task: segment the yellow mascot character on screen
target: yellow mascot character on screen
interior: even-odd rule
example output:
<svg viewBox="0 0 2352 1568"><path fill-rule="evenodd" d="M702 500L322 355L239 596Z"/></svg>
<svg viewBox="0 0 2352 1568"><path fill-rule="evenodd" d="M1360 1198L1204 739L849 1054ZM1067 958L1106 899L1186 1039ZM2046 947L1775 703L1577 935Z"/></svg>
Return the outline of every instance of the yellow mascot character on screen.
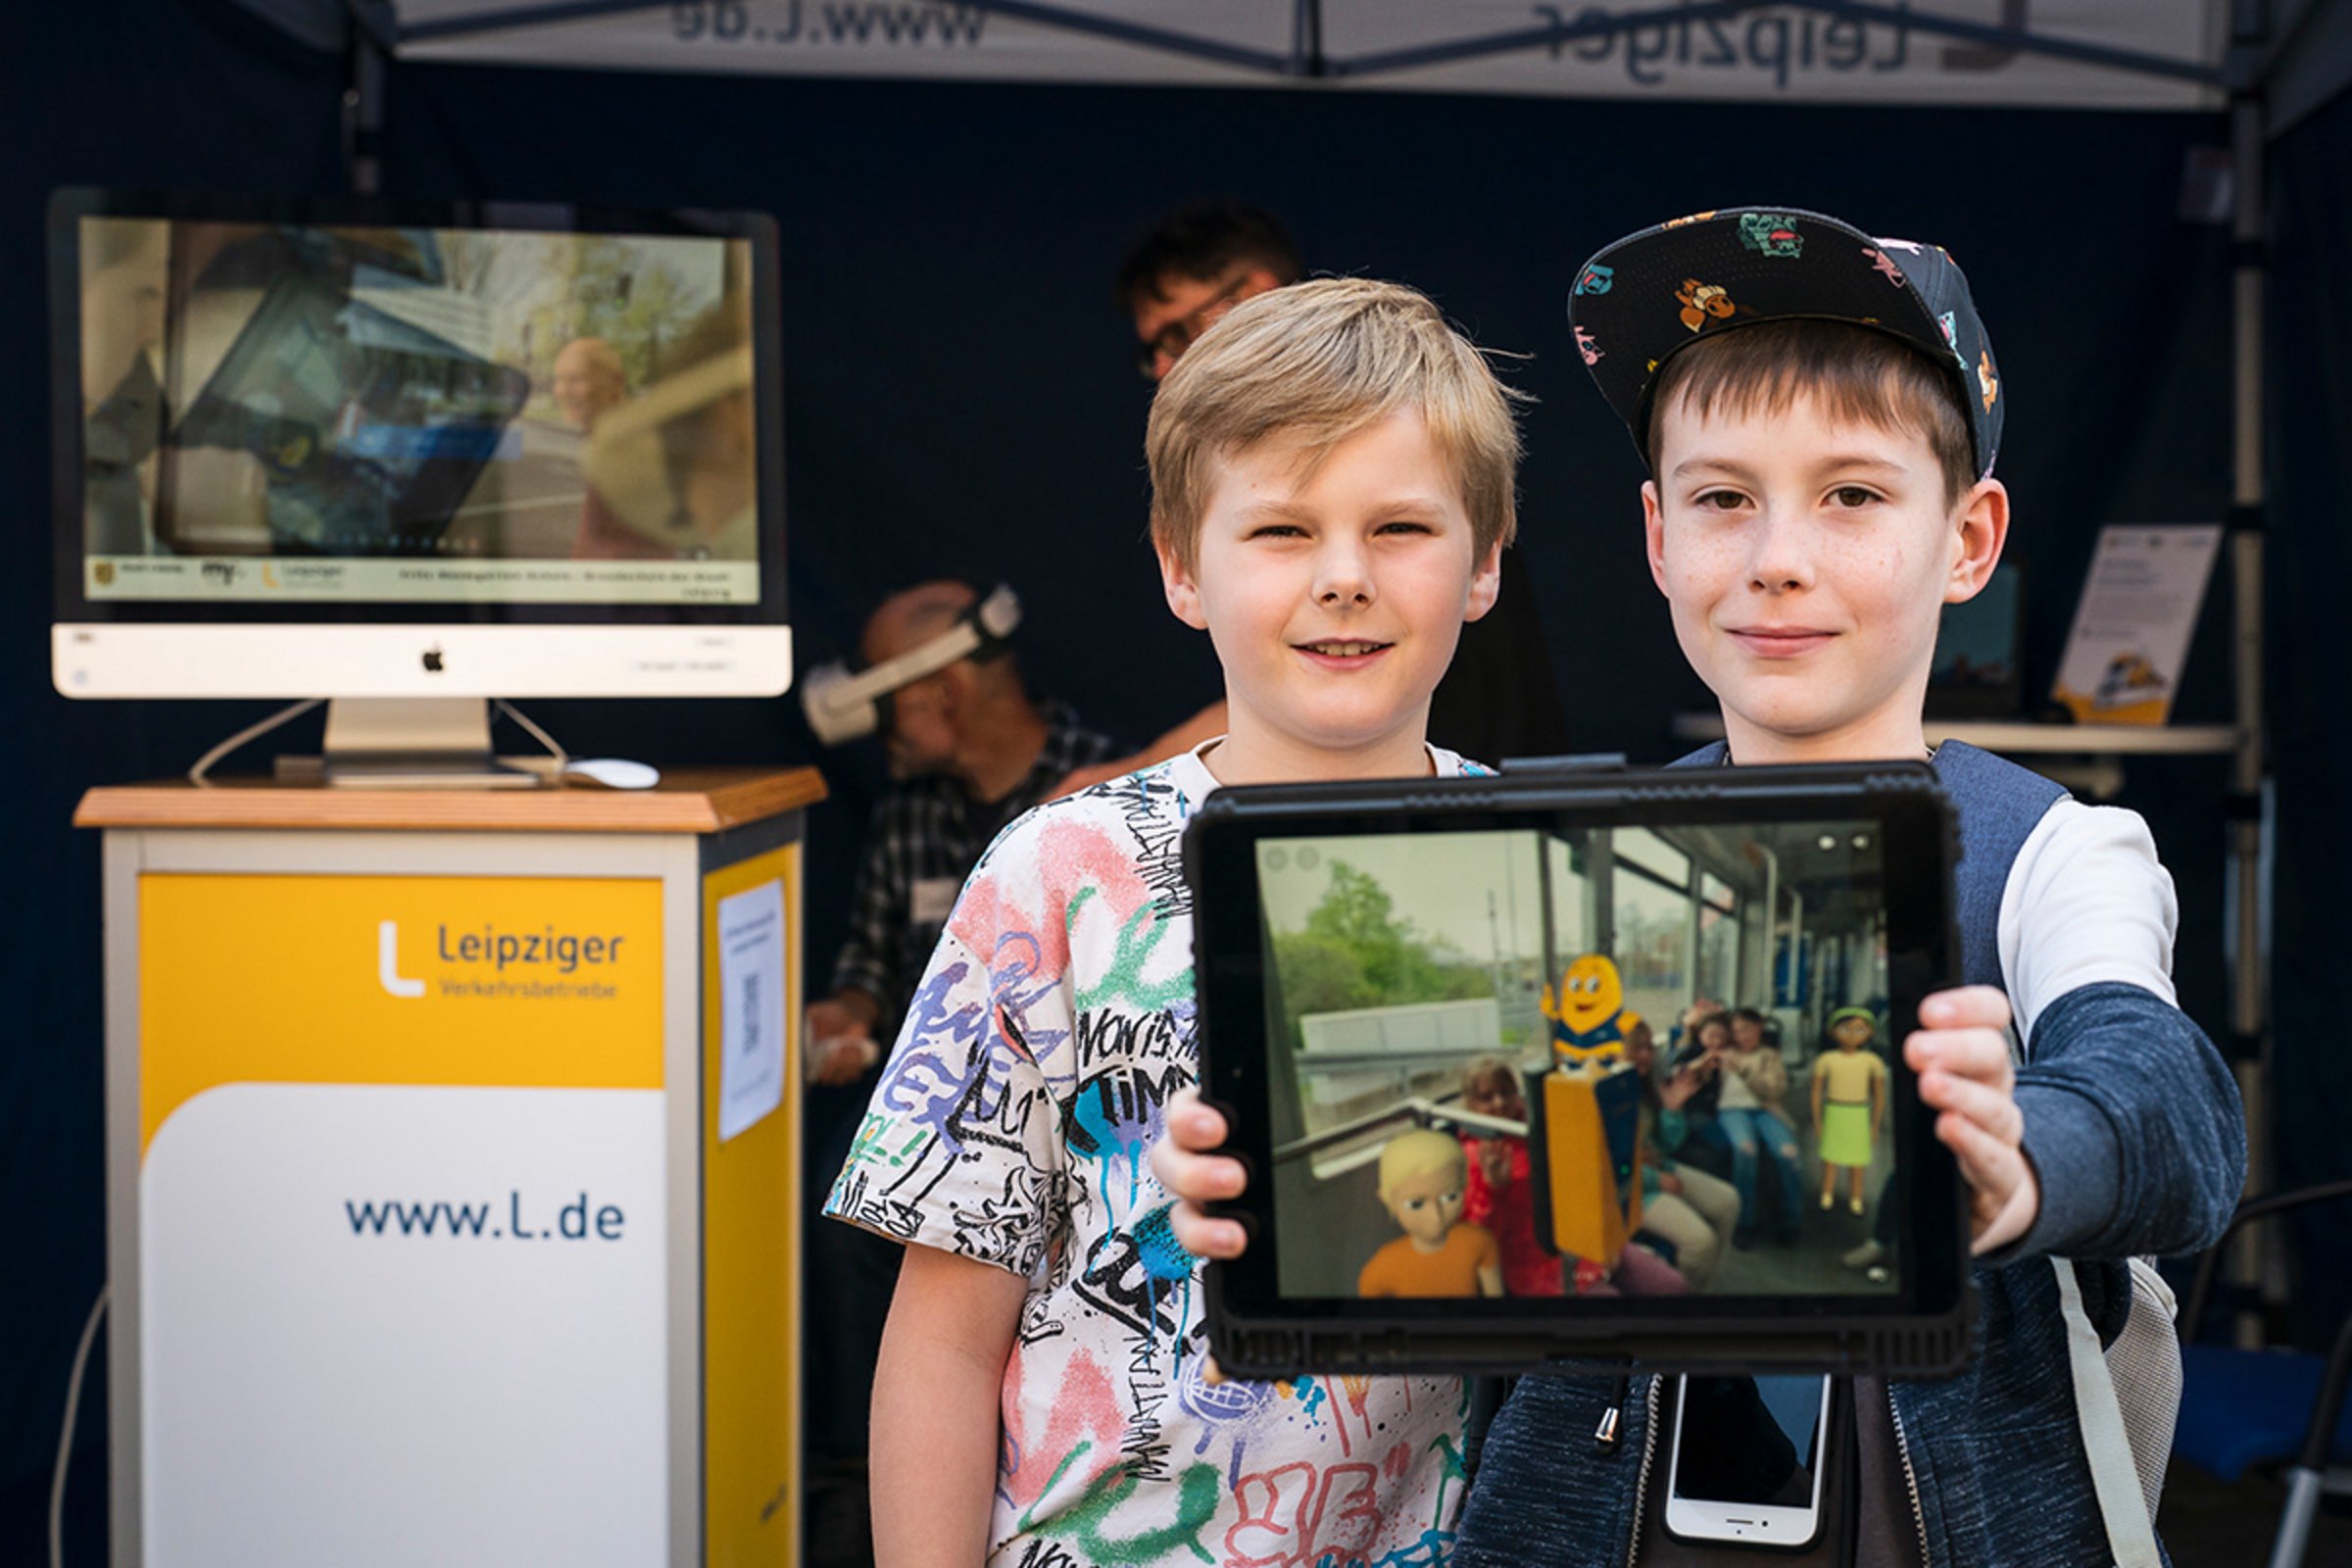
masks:
<svg viewBox="0 0 2352 1568"><path fill-rule="evenodd" d="M1549 1028L1554 1066L1549 1071L1530 1075L1529 1102L1542 1107L1542 1150L1547 1215L1540 1212L1540 1231L1554 1249L1613 1269L1640 1218L1640 1186L1637 1175L1641 1077L1623 1057L1624 1035L1637 1019L1625 1010L1621 978L1611 958L1593 953L1569 963L1556 994L1547 986L1541 1004Z"/></svg>

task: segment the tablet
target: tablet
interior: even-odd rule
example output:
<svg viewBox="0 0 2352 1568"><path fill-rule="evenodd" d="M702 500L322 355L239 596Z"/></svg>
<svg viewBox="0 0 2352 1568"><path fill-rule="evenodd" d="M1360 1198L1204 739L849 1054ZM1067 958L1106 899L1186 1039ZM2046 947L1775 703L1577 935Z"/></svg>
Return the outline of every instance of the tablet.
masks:
<svg viewBox="0 0 2352 1568"><path fill-rule="evenodd" d="M1250 1236L1244 1257L1207 1266L1203 1297L1213 1352L1236 1375L1525 1370L1559 1356L1605 1357L1654 1370L1937 1374L1967 1355L1970 1304L1961 1180L1896 1050L1925 996L1958 982L1951 869L1958 851L1950 808L1931 770L1920 763L1628 771L1558 764L1510 766L1499 776L1220 789L1191 819L1184 854L1194 895L1202 1092L1225 1111L1248 1195L1222 1206Z"/></svg>

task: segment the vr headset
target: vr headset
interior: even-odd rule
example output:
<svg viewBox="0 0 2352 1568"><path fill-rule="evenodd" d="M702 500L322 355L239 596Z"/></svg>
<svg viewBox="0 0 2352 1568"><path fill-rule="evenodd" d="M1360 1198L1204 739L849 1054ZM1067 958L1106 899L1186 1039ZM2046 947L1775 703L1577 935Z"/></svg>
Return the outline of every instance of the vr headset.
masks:
<svg viewBox="0 0 2352 1568"><path fill-rule="evenodd" d="M837 661L808 671L802 682L802 703L807 719L821 745L837 746L872 735L880 725L880 703L891 694L966 658L987 658L1004 650L1022 619L1017 594L1001 582L939 635L869 668L859 661Z"/></svg>
<svg viewBox="0 0 2352 1568"><path fill-rule="evenodd" d="M1210 1207L1242 1220L1251 1239L1244 1257L1207 1267L1205 1316L1218 1364L1237 1375L1528 1370L1559 1354L1624 1358L1653 1370L1947 1373L1966 1359L1970 1331L1967 1239L1957 1168L1901 1059L1837 1039L1846 1018L1885 1019L1879 1050L1912 1030L1920 998L1955 982L1952 816L1935 775L1921 763L1617 771L1539 764L1494 776L1219 789L1191 819L1184 848L1194 903L1203 1094L1227 1110L1230 1153L1252 1172L1245 1197ZM1668 1024L1699 994L1760 1004L1787 1029L1788 1115L1802 1151L1795 1173L1759 1172L1753 1221L1779 1243L1745 1251L1719 1236L1717 1262L1676 1252L1665 1177L1709 1158L1701 1127L1716 1097L1768 1065L1672 1035ZM1473 1165L1491 1161L1490 1183L1527 1186L1515 1249L1502 1203L1482 1226L1456 1217ZM1816 1201L1823 1163L1864 1172L1868 1213ZM1471 1068L1523 1102L1500 1114L1463 1102ZM1867 1272L1844 1263L1847 1250L1885 1237L1885 1265ZM1826 1091L1819 1133L1809 1112L1813 1080ZM1656 1056L1635 1050L1647 1017Z"/></svg>

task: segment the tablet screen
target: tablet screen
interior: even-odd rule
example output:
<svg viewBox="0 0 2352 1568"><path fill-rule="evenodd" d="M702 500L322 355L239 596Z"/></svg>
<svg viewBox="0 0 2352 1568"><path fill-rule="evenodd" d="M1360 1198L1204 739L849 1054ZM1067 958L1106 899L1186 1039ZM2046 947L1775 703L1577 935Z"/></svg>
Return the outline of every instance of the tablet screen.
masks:
<svg viewBox="0 0 2352 1568"><path fill-rule="evenodd" d="M1226 1305L1277 1319L1413 1326L1629 1321L1656 1328L1889 1318L1949 1309L1958 1295L1957 1225L1949 1157L1920 1160L1934 1122L1894 1052L1925 992L1948 981L1950 931L1941 806L1927 799L1707 801L1515 808L1489 788L1447 809L1438 789L1385 810L1273 811L1200 856L1207 1084L1236 1110L1237 1152L1266 1175L1246 1207L1255 1227L1249 1255L1222 1273Z"/></svg>
<svg viewBox="0 0 2352 1568"><path fill-rule="evenodd" d="M1840 1258L1870 1238L1872 1205L1894 1178L1884 1020L1887 1000L1882 833L1873 821L1803 822L1261 839L1260 893L1279 1016L1269 1064L1292 1092L1297 1122L1275 1151L1283 1294L1298 1297L1705 1292L1743 1295L1891 1292L1892 1274L1845 1268ZM1492 1247L1502 1289L1483 1292L1473 1258Z"/></svg>

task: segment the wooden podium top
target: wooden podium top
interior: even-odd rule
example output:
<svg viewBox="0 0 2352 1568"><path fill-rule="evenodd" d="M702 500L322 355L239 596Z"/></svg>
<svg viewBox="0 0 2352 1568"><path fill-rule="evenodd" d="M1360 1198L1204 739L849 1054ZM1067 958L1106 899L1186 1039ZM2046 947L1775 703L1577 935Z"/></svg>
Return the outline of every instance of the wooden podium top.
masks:
<svg viewBox="0 0 2352 1568"><path fill-rule="evenodd" d="M86 793L74 815L74 826L95 828L294 829L653 833L711 834L817 804L827 797L824 782L815 768L768 769L736 767L666 769L655 788L629 792L577 781L534 789L435 790L349 788L281 783L266 777L230 778L197 788L182 780L95 788Z"/></svg>

